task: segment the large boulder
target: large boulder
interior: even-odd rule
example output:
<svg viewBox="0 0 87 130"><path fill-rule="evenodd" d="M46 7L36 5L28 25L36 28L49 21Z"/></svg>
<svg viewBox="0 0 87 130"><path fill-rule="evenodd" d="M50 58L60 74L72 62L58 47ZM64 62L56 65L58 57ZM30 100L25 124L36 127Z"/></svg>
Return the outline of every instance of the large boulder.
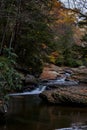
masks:
<svg viewBox="0 0 87 130"><path fill-rule="evenodd" d="M56 89L47 91L45 91L39 95L43 100L49 103L55 104L59 104L68 105L66 104L70 105L68 104L79 105L86 105L87 107L87 86L73 86L69 87L60 87Z"/></svg>
<svg viewBox="0 0 87 130"><path fill-rule="evenodd" d="M56 77L61 77L62 68L59 67L55 65L51 64L45 64L45 65L42 72L40 76L40 79L45 80L50 80L58 78Z"/></svg>
<svg viewBox="0 0 87 130"><path fill-rule="evenodd" d="M23 80L23 86L21 90L22 91L24 92L33 90L37 87L38 83L37 79L32 75L28 74L27 74Z"/></svg>
<svg viewBox="0 0 87 130"><path fill-rule="evenodd" d="M87 85L87 67L83 68L79 67L80 68L72 68L73 73L72 78L75 80L77 80L81 83L86 83Z"/></svg>
<svg viewBox="0 0 87 130"><path fill-rule="evenodd" d="M70 69L72 68L66 67L61 67L51 64L45 64L42 72L40 76L40 79L45 80L49 79L47 80L54 79L64 76L62 75L66 73L67 73L67 78L69 78L68 74L72 75L71 74L74 72Z"/></svg>
<svg viewBox="0 0 87 130"><path fill-rule="evenodd" d="M44 70L40 76L40 77L42 80L49 79L47 80L52 79L56 79L59 75L60 77L59 73L55 72L57 71Z"/></svg>
<svg viewBox="0 0 87 130"><path fill-rule="evenodd" d="M37 84L37 80L33 75L27 74L25 77L25 84Z"/></svg>

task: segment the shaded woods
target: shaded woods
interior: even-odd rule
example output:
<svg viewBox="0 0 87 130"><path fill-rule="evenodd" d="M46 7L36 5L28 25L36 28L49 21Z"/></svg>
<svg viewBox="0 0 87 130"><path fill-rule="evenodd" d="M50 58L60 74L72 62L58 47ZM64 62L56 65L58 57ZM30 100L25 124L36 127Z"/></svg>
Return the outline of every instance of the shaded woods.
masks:
<svg viewBox="0 0 87 130"><path fill-rule="evenodd" d="M35 75L38 78L43 69L44 63L52 63L59 66L67 66L72 67L87 66L87 53L86 55L87 49L87 17L86 12L81 12L83 11L79 9L77 5L76 7L74 2L72 6L77 8L72 8L70 7L70 3L68 0L68 7L67 9L63 2L62 1L52 0L48 0L44 1L40 0L1 0L0 3L0 91L0 95L1 99L7 99L6 95L7 93L15 91L21 88L22 84L21 79L21 75L17 72L18 68L22 68L23 72L25 70L31 74Z"/></svg>
<svg viewBox="0 0 87 130"><path fill-rule="evenodd" d="M9 0L1 0L0 5L0 35L0 55L4 55L3 49L5 48L5 47L10 49L13 48L14 53L16 53L18 57L17 62L23 66L28 66L28 69L29 67L31 73L36 73L42 70L42 66L44 62L53 62L54 64L61 65L78 66L82 65L86 65L87 58L86 55L86 47L84 47L86 42L86 20L86 16L80 15L80 11L78 9L78 13L72 10L67 10L63 4L63 3L59 2L55 0L47 0L46 2L38 0L39 1L32 0L28 1L28 0L25 1L21 0L18 1L14 0L13 1ZM84 19L80 20L80 23L79 21L79 17L85 17ZM85 24L80 24L83 23Z"/></svg>

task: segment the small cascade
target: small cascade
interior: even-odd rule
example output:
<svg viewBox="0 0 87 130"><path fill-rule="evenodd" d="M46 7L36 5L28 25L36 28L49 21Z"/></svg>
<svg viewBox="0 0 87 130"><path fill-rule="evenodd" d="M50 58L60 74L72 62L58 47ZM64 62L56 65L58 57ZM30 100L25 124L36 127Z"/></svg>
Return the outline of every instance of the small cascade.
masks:
<svg viewBox="0 0 87 130"><path fill-rule="evenodd" d="M56 79L57 80L51 80L47 82L47 86L52 85L58 85L69 86L74 85L72 86L77 85L78 85L78 82L73 80L67 80L67 78L68 78L72 75L67 72L65 72L61 77Z"/></svg>
<svg viewBox="0 0 87 130"><path fill-rule="evenodd" d="M31 91L24 92L20 93L13 93L8 95L11 96L17 96L30 95L36 95L41 93L45 90L47 90L45 89L49 86L61 85L68 86L74 85L78 85L78 82L74 81L66 81L66 78L70 76L70 74L66 73L64 75L59 78L58 78L54 80L50 80L46 83L44 85L42 84L38 86L38 87Z"/></svg>
<svg viewBox="0 0 87 130"><path fill-rule="evenodd" d="M55 83L64 83L66 79L66 76L63 77L55 80Z"/></svg>
<svg viewBox="0 0 87 130"><path fill-rule="evenodd" d="M60 129L54 129L57 130L73 130L72 128L62 128ZM73 129L75 130L79 130L77 129Z"/></svg>
<svg viewBox="0 0 87 130"><path fill-rule="evenodd" d="M8 95L10 96L17 96L30 95L34 95L42 93L46 88L46 86L40 86L34 90L27 92L29 91L20 93L14 93Z"/></svg>
<svg viewBox="0 0 87 130"><path fill-rule="evenodd" d="M67 128L66 128L54 129L57 130L87 130L87 125L82 125L84 126L75 126Z"/></svg>

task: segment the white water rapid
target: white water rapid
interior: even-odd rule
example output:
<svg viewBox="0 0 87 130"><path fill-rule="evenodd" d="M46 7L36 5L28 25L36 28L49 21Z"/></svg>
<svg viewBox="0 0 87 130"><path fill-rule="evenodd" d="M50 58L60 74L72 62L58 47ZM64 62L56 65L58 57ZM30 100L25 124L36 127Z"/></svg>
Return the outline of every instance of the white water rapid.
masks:
<svg viewBox="0 0 87 130"><path fill-rule="evenodd" d="M39 85L38 88L34 89L34 90L20 93L14 93L8 95L10 96L17 96L30 95L36 95L42 93L46 88L46 86ZM65 77L62 77L64 78L60 78L55 80L50 81L50 83L57 83L61 84L65 82Z"/></svg>
<svg viewBox="0 0 87 130"><path fill-rule="evenodd" d="M29 91L20 93L14 93L8 95L10 96L17 96L30 95L34 95L39 94L43 92L45 90L46 86L40 86L34 90L27 92Z"/></svg>
<svg viewBox="0 0 87 130"><path fill-rule="evenodd" d="M36 95L41 93L46 89L47 85L67 85L65 86L70 85L75 85L79 84L75 81L66 81L67 74L66 72L63 76L63 77L58 78L54 80L51 80L46 83L46 85L39 85L38 88L35 89L30 91L19 93L14 93L8 95L10 96L17 96L30 95ZM68 76L70 76L69 73Z"/></svg>

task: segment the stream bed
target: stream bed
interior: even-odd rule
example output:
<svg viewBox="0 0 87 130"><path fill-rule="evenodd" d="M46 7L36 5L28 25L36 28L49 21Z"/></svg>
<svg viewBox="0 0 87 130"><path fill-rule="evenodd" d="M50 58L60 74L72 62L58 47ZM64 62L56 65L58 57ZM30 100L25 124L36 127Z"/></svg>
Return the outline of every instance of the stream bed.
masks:
<svg viewBox="0 0 87 130"><path fill-rule="evenodd" d="M24 96L16 96L10 97L9 106L7 116L7 120L5 124L4 125L0 125L0 130L87 130L87 108L82 107L80 108L75 107L59 106L54 106L48 105L42 102L38 95L28 95Z"/></svg>

